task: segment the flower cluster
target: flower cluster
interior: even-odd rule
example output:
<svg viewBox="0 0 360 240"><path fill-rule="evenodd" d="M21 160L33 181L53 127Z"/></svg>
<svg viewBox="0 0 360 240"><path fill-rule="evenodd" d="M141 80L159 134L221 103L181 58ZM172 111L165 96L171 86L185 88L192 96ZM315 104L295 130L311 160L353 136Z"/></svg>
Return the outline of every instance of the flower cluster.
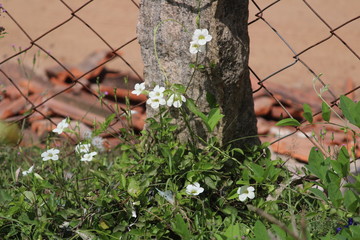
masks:
<svg viewBox="0 0 360 240"><path fill-rule="evenodd" d="M99 150L99 151L103 151L104 149L103 143L104 139L98 136L94 137L92 137L92 133L93 132L89 131L82 134L85 139L91 140L91 143L84 143L80 142L79 144L75 146L75 152L80 155L83 154L81 157L81 161L92 161L94 157L94 156L98 154L96 151L91 151L92 146ZM44 161L53 160L55 161L59 159L58 155L60 152L58 149L52 148L40 154L43 160ZM61 134L69 127L69 123L70 119L69 118L65 118L58 124L56 128L52 130L52 131L56 133ZM23 174L24 175L31 173L32 169L27 170L29 171L24 171Z"/></svg>
<svg viewBox="0 0 360 240"><path fill-rule="evenodd" d="M81 158L81 161L92 161L94 156L97 155L97 152L90 152L91 144L87 143L88 144L83 144L80 142L75 148L75 152L79 154L80 154L84 153Z"/></svg>
<svg viewBox="0 0 360 240"><path fill-rule="evenodd" d="M238 188L237 192L239 200L243 202L248 198L250 199L254 199L255 195L254 191L255 191L254 187L250 186L243 186ZM186 189L186 193L189 195L194 195L194 196L198 195L204 191L204 188L200 187L200 183L196 182L195 183L187 185Z"/></svg>
<svg viewBox="0 0 360 240"><path fill-rule="evenodd" d="M209 33L207 29L196 29L192 37L192 41L190 42L190 46L189 50L191 54L196 54L199 52L204 52L206 43L212 40L212 37Z"/></svg>
<svg viewBox="0 0 360 240"><path fill-rule="evenodd" d="M176 108L180 108L181 107L183 102L186 102L186 98L180 93L171 90L167 90L163 87L156 85L153 89L152 91L148 92L148 97L147 104L149 104L153 109L157 109L161 106L162 106L166 105L170 107L172 106ZM133 89L132 94L138 95L142 94L146 94L147 92L145 89L145 83L141 83L139 84L135 84L134 91ZM166 96L169 96L167 100L166 101Z"/></svg>

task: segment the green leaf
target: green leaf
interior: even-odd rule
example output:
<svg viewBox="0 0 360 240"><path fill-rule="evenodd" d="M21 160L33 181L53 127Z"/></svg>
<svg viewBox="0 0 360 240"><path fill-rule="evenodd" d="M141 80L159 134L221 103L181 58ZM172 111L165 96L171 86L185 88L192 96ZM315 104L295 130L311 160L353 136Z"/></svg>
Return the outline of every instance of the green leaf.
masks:
<svg viewBox="0 0 360 240"><path fill-rule="evenodd" d="M11 195L5 190L7 189L0 189L0 203L3 204L6 202L11 201L13 199Z"/></svg>
<svg viewBox="0 0 360 240"><path fill-rule="evenodd" d="M207 118L206 115L201 112L196 106L194 102L195 101L191 99L187 99L186 104L186 105L191 112L195 114L195 115L199 117L205 122L207 122Z"/></svg>
<svg viewBox="0 0 360 240"><path fill-rule="evenodd" d="M236 239L240 240L243 235L245 235L244 227L239 223L234 223L236 224L231 224L226 230L224 234L224 236L227 238L225 239L238 240Z"/></svg>
<svg viewBox="0 0 360 240"><path fill-rule="evenodd" d="M218 108L214 108L212 109L211 109L208 115L207 125L209 126L211 132L213 131L215 127L224 116L224 115L220 113L220 109Z"/></svg>
<svg viewBox="0 0 360 240"><path fill-rule="evenodd" d="M305 167L310 170L311 174L312 173L324 181L325 179L326 173L328 169L328 166L321 151L316 150L316 149L317 148L313 147L310 152L308 163Z"/></svg>
<svg viewBox="0 0 360 240"><path fill-rule="evenodd" d="M175 217L174 221L171 223L172 229L174 232L180 236L181 236L181 238L185 240L189 240L192 239L192 236L188 228L188 226L185 222L180 214L177 214Z"/></svg>
<svg viewBox="0 0 360 240"><path fill-rule="evenodd" d="M360 225L352 225L349 227L352 237L354 237L350 239L359 239L360 233Z"/></svg>
<svg viewBox="0 0 360 240"><path fill-rule="evenodd" d="M248 165L250 169L253 173L252 177L258 182L256 183L260 183L265 179L264 174L265 172L263 167L257 164L253 163L249 163Z"/></svg>
<svg viewBox="0 0 360 240"><path fill-rule="evenodd" d="M184 94L186 91L186 87L184 85L180 84L173 84L173 86L176 90L178 93Z"/></svg>
<svg viewBox="0 0 360 240"><path fill-rule="evenodd" d="M278 226L273 224L271 226L275 233L276 233L277 237L280 237L281 240L285 240L287 239L287 235L285 231Z"/></svg>
<svg viewBox="0 0 360 240"><path fill-rule="evenodd" d="M124 174L119 174L119 178L120 182L119 183L119 187L122 189L126 189L126 178Z"/></svg>
<svg viewBox="0 0 360 240"><path fill-rule="evenodd" d="M214 190L217 190L216 185L216 183L209 177L205 177L205 184L209 187Z"/></svg>
<svg viewBox="0 0 360 240"><path fill-rule="evenodd" d="M214 95L208 92L206 94L206 99L208 103L210 108L213 109L211 108L216 108L218 107L216 101L216 99Z"/></svg>
<svg viewBox="0 0 360 240"><path fill-rule="evenodd" d="M110 228L109 227L106 223L106 222L102 220L101 222L100 220L99 227L103 229L105 230Z"/></svg>
<svg viewBox="0 0 360 240"><path fill-rule="evenodd" d="M330 119L331 114L330 107L324 102L322 102L322 118L326 121L328 122Z"/></svg>
<svg viewBox="0 0 360 240"><path fill-rule="evenodd" d="M129 183L127 191L129 194L131 196L136 198L137 197L141 194L142 190L141 186L140 188L140 183L136 180L133 178L132 177L129 181Z"/></svg>
<svg viewBox="0 0 360 240"><path fill-rule="evenodd" d="M336 160L332 160L331 163L331 165L336 172L340 177L347 177L350 171L350 158L349 153L348 153L346 148L344 147L343 146L340 150Z"/></svg>
<svg viewBox="0 0 360 240"><path fill-rule="evenodd" d="M267 232L267 230L265 226L261 221L257 220L254 227L255 240L271 240Z"/></svg>
<svg viewBox="0 0 360 240"><path fill-rule="evenodd" d="M106 131L106 130L110 125L113 120L116 116L116 114L114 113L110 115L105 119L106 120L102 123L100 123L98 128L94 130L92 134L94 135L92 136L96 136Z"/></svg>
<svg viewBox="0 0 360 240"><path fill-rule="evenodd" d="M309 123L313 123L313 116L311 107L307 104L303 104L303 107L304 111L303 116Z"/></svg>
<svg viewBox="0 0 360 240"><path fill-rule="evenodd" d="M34 193L30 191L26 191L23 193L28 200L33 203L35 202L36 198Z"/></svg>
<svg viewBox="0 0 360 240"><path fill-rule="evenodd" d="M239 197L239 194L237 192L238 188L233 189L228 195L227 198L229 200L231 200Z"/></svg>
<svg viewBox="0 0 360 240"><path fill-rule="evenodd" d="M302 125L295 119L291 118L285 118L287 119L283 119L276 123L276 126L298 126Z"/></svg>
<svg viewBox="0 0 360 240"><path fill-rule="evenodd" d="M355 212L358 207L359 203L359 199L358 198L354 193L354 192L350 190L346 190L344 194L344 204L347 210L351 212Z"/></svg>
<svg viewBox="0 0 360 240"><path fill-rule="evenodd" d="M340 107L344 115L349 121L351 123L355 125L360 128L360 102L356 103L349 98L345 96L341 96L340 99Z"/></svg>
<svg viewBox="0 0 360 240"><path fill-rule="evenodd" d="M341 206L341 202L343 198L342 194L337 183L330 183L327 188L328 192L329 199L330 199L334 206L338 208L339 207Z"/></svg>
<svg viewBox="0 0 360 240"><path fill-rule="evenodd" d="M327 196L324 194L324 192L316 188L309 188L308 191L312 192L314 195L327 202L328 200Z"/></svg>

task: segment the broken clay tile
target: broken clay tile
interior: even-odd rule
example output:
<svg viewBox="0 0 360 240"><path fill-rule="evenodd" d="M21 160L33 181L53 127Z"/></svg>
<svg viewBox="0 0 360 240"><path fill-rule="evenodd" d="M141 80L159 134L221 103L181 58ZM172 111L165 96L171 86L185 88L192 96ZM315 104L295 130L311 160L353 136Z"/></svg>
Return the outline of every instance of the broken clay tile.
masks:
<svg viewBox="0 0 360 240"><path fill-rule="evenodd" d="M121 89L119 88L124 89L133 90L136 83L142 83L143 81L137 77L137 76L130 72L124 72L120 71L118 72L106 72L104 79L100 82L105 86L110 86L114 88Z"/></svg>
<svg viewBox="0 0 360 240"><path fill-rule="evenodd" d="M69 96L65 96L66 93L59 95L45 103L47 107L53 111L53 112L65 117L65 116L69 116L71 119L80 120L89 125L92 125L94 121L100 122L104 121L106 116L111 114L103 109L96 109L92 107L92 106L77 100L69 98Z"/></svg>
<svg viewBox="0 0 360 240"><path fill-rule="evenodd" d="M281 106L273 106L271 109L271 115L273 119L278 120L285 118L289 118L290 117ZM291 115L295 115L296 111L295 110L288 107L286 109Z"/></svg>
<svg viewBox="0 0 360 240"><path fill-rule="evenodd" d="M116 96L120 98L124 98L127 97L131 100L140 102L148 100L147 99L147 97L145 95L141 94L138 96L136 95L131 93L132 90L122 89L117 88L116 91ZM107 92L109 95L114 96L115 94L115 92L114 87L110 86L104 86L102 83L100 86L100 91L103 93ZM92 84L91 87L91 89L95 91L99 90L99 88L96 84Z"/></svg>
<svg viewBox="0 0 360 240"><path fill-rule="evenodd" d="M122 140L118 138L111 137L109 138L105 138L104 145L106 149L112 149L119 145L120 144L124 142Z"/></svg>
<svg viewBox="0 0 360 240"><path fill-rule="evenodd" d="M346 80L344 89L344 93L346 93L354 89L356 88L354 87L356 87L354 82L353 80L349 78L349 79ZM355 91L347 95L347 97L353 100L355 100Z"/></svg>
<svg viewBox="0 0 360 240"><path fill-rule="evenodd" d="M84 76L86 77L84 78L90 79L95 78L100 75L104 70L104 65L100 65L112 58L114 55L113 53L106 50L100 50L92 53L88 56L87 56L83 62L82 62L77 66L79 70L85 73L90 72Z"/></svg>
<svg viewBox="0 0 360 240"><path fill-rule="evenodd" d="M276 153L284 155L287 155L298 160L302 162L308 162L308 158L311 148L314 147L313 143L306 138L300 138L296 135L293 135L271 145L272 150Z"/></svg>
<svg viewBox="0 0 360 240"><path fill-rule="evenodd" d="M40 144L40 140L38 136L37 136L35 132L30 129L26 129L22 130L22 139L20 143L20 146L38 146Z"/></svg>
<svg viewBox="0 0 360 240"><path fill-rule="evenodd" d="M45 80L35 73L32 68L25 66L27 65L22 65L20 69L19 64L14 63L9 61L4 63L0 65L1 70L5 72L8 77L16 84L21 80L30 78L31 81L36 81L45 82ZM2 84L6 86L11 84L9 80L4 74L0 73L0 85Z"/></svg>
<svg viewBox="0 0 360 240"><path fill-rule="evenodd" d="M45 69L45 72L48 78L55 77L59 76L57 75L59 74L65 71L66 71L63 67L59 65L54 65L56 66L49 67ZM67 69L70 69L74 67L75 66L71 66L66 64L63 66Z"/></svg>
<svg viewBox="0 0 360 240"><path fill-rule="evenodd" d="M34 79L30 81L26 80L27 79L22 79L19 83L20 86L24 88L29 90L30 93L42 93L42 94L46 92L47 91L52 88L52 85L47 82L43 82L34 80Z"/></svg>
<svg viewBox="0 0 360 240"><path fill-rule="evenodd" d="M327 132L327 133L324 140L326 144L333 145L340 145L345 144L350 141L352 140L352 136L351 132L346 133L342 132Z"/></svg>
<svg viewBox="0 0 360 240"><path fill-rule="evenodd" d="M33 122L31 125L31 130L37 134L37 136L42 137L56 127L47 119L41 119L43 120L38 120ZM57 123L63 120L63 118L52 118L51 120L56 123Z"/></svg>
<svg viewBox="0 0 360 240"><path fill-rule="evenodd" d="M16 99L20 97L22 97L22 94L18 91L20 90L26 97L29 93L29 91L28 91L24 88L20 86L18 86L19 90L13 85L8 85L2 90L5 90L5 96L10 98L11 99Z"/></svg>
<svg viewBox="0 0 360 240"><path fill-rule="evenodd" d="M4 119L5 118L1 118L2 115L5 109L7 109L8 105L10 105L11 101L9 98L5 98L0 101L0 119Z"/></svg>
<svg viewBox="0 0 360 240"><path fill-rule="evenodd" d="M269 97L265 96L262 96L255 99L254 100L254 109L256 116L264 116L268 114L271 110L272 106L275 102L275 100Z"/></svg>
<svg viewBox="0 0 360 240"><path fill-rule="evenodd" d="M13 101L12 101L7 105L0 108L0 119L5 119L9 117L17 115L21 110L25 108L26 100L22 97L21 97L17 99Z"/></svg>
<svg viewBox="0 0 360 240"><path fill-rule="evenodd" d="M257 126L258 134L261 135L268 134L270 130L271 126L275 125L269 121L268 121L263 118L259 117L257 117Z"/></svg>
<svg viewBox="0 0 360 240"><path fill-rule="evenodd" d="M137 130L143 130L145 123L146 118L146 114L142 114L138 113L140 114L134 114L132 115L132 119L131 126Z"/></svg>

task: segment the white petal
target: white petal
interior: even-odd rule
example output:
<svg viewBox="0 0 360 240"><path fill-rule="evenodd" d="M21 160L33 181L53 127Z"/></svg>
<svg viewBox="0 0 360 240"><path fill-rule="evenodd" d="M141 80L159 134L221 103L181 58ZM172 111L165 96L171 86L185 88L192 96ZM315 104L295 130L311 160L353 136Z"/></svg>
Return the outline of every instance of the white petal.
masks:
<svg viewBox="0 0 360 240"><path fill-rule="evenodd" d="M240 194L239 196L239 200L243 202L246 200L247 196L246 194Z"/></svg>
<svg viewBox="0 0 360 240"><path fill-rule="evenodd" d="M170 106L168 107L172 106L172 105L174 101L174 94L172 94L168 100L167 102L167 106Z"/></svg>
<svg viewBox="0 0 360 240"><path fill-rule="evenodd" d="M173 106L176 108L180 108L182 104L181 103L178 99L177 101L174 101Z"/></svg>
<svg viewBox="0 0 360 240"><path fill-rule="evenodd" d="M181 100L184 102L186 102L186 98L182 95L181 96Z"/></svg>
<svg viewBox="0 0 360 240"><path fill-rule="evenodd" d="M193 36L197 36L201 34L202 33L201 29L196 29L194 32Z"/></svg>
<svg viewBox="0 0 360 240"><path fill-rule="evenodd" d="M249 192L247 195L249 199L254 199L255 195L255 193L253 192Z"/></svg>
<svg viewBox="0 0 360 240"><path fill-rule="evenodd" d="M206 44L206 40L204 39L199 39L198 42L199 45L205 45Z"/></svg>
<svg viewBox="0 0 360 240"><path fill-rule="evenodd" d="M153 109L158 109L159 107L159 102L153 102L152 101L151 106Z"/></svg>
<svg viewBox="0 0 360 240"><path fill-rule="evenodd" d="M164 98L160 98L159 100L159 104L162 105L166 105L166 100Z"/></svg>
<svg viewBox="0 0 360 240"><path fill-rule="evenodd" d="M246 189L250 192L254 192L255 188L254 190L254 187L251 186Z"/></svg>
<svg viewBox="0 0 360 240"><path fill-rule="evenodd" d="M201 29L201 34L204 35L208 35L208 30L206 29Z"/></svg>

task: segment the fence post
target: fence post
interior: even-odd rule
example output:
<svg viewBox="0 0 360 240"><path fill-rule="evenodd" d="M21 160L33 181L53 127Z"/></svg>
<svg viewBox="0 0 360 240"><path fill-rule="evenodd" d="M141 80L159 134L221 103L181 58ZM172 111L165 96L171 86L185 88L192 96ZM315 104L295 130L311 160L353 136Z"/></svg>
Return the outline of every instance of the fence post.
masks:
<svg viewBox="0 0 360 240"><path fill-rule="evenodd" d="M248 0L205 0L201 1L187 0L182 1L170 0L160 0L154 1L142 0L140 7L140 18L138 26L138 37L145 67L144 74L146 85L149 86L153 83L163 85L165 80L154 53L154 30L158 24L162 24L156 34L156 43L158 58L167 75L170 82L187 85L192 74L192 70L188 64L195 61L195 56L190 54L189 49L192 34L196 28L207 28L214 39L207 45L206 53L199 54L200 62L213 66L195 74L187 93L189 97L197 100L197 104L204 112L209 110L206 101L206 94L210 92L215 98L225 116L215 134L221 139L223 144L233 141L232 146L241 147L248 145L259 144L259 139L255 137L237 140L243 137L253 136L257 134L256 119L253 108L253 101L248 69L249 41L247 25L248 17ZM201 137L203 130L200 124L197 124L197 132ZM153 116L156 112L148 108L147 113L149 117ZM200 18L197 25L197 17L200 12Z"/></svg>

